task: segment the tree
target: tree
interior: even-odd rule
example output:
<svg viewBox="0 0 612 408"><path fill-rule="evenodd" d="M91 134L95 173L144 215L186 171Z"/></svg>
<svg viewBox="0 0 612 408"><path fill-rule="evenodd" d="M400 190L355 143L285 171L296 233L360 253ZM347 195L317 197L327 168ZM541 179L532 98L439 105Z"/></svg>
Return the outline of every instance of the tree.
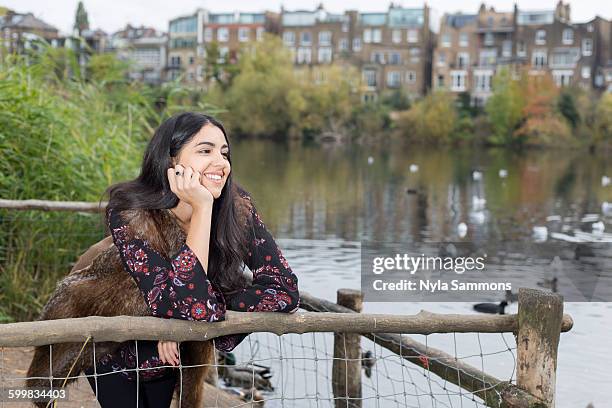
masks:
<svg viewBox="0 0 612 408"><path fill-rule="evenodd" d="M232 129L238 133L255 136L269 136L284 137L294 124L299 122L300 118L306 107L306 103L297 80L293 71L293 64L289 50L283 46L281 39L273 36L264 35L264 39L259 42L251 43L249 48L242 53L238 63L238 74L233 78L232 85L220 97L221 101L230 114L222 116Z"/></svg>
<svg viewBox="0 0 612 408"><path fill-rule="evenodd" d="M74 29L78 34L79 38L81 36L83 31L89 29L88 15L86 11L82 1L79 1L77 8L76 14L75 18Z"/></svg>
<svg viewBox="0 0 612 408"><path fill-rule="evenodd" d="M559 111L563 116L571 125L572 129L576 129L576 128L580 121L580 116L576 106L575 100L573 94L566 89L560 95L558 102L558 107Z"/></svg>
<svg viewBox="0 0 612 408"><path fill-rule="evenodd" d="M453 96L444 91L434 91L415 103L409 111L401 113L398 122L398 129L410 139L417 140L427 143L448 143L452 141L454 136L454 132L458 117Z"/></svg>
<svg viewBox="0 0 612 408"><path fill-rule="evenodd" d="M605 142L609 143L612 142L612 93L606 92L601 97L597 105L595 116L595 142Z"/></svg>
<svg viewBox="0 0 612 408"><path fill-rule="evenodd" d="M530 76L525 77L525 86L522 88L525 101L525 105L522 112L522 119L521 124L514 132L514 137L524 143L536 145L558 145L571 143L571 131L567 123L559 112L557 108L559 97L559 90L549 74L544 75Z"/></svg>
<svg viewBox="0 0 612 408"><path fill-rule="evenodd" d="M513 78L511 72L506 68L501 68L493 79L493 93L486 103L485 110L488 115L492 131L489 141L494 144L512 144L521 143L520 139L515 138L514 132L519 126L523 117L523 110L526 104L523 88L525 79L525 75L522 72L518 79Z"/></svg>

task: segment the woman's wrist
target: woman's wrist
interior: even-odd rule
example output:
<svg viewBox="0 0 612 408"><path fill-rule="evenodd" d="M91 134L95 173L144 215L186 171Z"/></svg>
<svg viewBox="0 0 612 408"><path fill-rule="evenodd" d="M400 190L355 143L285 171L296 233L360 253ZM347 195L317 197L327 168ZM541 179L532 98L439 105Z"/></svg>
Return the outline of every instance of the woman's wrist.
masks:
<svg viewBox="0 0 612 408"><path fill-rule="evenodd" d="M192 205L193 210L192 217L197 216L212 214L213 202L213 201L210 202L206 201L204 202L199 202L195 205Z"/></svg>

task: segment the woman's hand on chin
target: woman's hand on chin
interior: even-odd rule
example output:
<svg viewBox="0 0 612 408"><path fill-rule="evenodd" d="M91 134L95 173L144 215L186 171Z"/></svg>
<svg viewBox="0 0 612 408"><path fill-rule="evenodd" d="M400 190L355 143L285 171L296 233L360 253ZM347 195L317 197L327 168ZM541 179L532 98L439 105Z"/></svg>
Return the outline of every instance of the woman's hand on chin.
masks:
<svg viewBox="0 0 612 408"><path fill-rule="evenodd" d="M171 191L182 201L188 204L194 209L211 206L214 201L214 196L201 182L202 175L199 171L195 171L190 167L184 167L180 164L168 169L167 173Z"/></svg>

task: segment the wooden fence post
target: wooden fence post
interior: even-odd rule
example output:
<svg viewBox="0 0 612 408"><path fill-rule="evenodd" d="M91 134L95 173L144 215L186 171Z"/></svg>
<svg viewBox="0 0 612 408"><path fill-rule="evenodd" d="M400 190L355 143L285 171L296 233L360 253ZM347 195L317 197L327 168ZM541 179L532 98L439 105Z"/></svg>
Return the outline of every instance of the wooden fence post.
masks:
<svg viewBox="0 0 612 408"><path fill-rule="evenodd" d="M361 371L361 352L360 343L361 335L348 333L334 333L334 358L332 366L332 388L335 399L335 406L338 408L359 408L362 406ZM348 308L357 312L361 312L362 308L363 295L360 291L349 289L339 289L337 292L337 304Z"/></svg>
<svg viewBox="0 0 612 408"><path fill-rule="evenodd" d="M563 313L563 297L557 294L532 289L520 288L519 293L517 350L517 385L542 401L544 407L554 408L557 356Z"/></svg>

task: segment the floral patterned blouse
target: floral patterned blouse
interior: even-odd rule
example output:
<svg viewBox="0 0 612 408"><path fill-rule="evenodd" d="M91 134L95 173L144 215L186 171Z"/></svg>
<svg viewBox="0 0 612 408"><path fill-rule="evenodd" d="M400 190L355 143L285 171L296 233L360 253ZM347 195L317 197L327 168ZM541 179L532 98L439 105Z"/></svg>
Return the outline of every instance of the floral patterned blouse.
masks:
<svg viewBox="0 0 612 408"><path fill-rule="evenodd" d="M270 233L266 228L254 206L252 206L251 213L253 232L248 241L249 247L247 255L243 261L253 273L252 285L227 296L217 289L207 277L205 270L193 251L185 242L174 257L168 259L152 248L147 240L127 238L126 230L128 226L114 209L107 209L108 225L125 268L135 280L153 315L157 317L213 322L225 320L224 316L226 309L249 312L267 311L293 313L299 308L298 278L293 272ZM136 368L136 341L123 342L115 353L102 355L98 368L102 373L118 371L129 380L136 380L136 371L121 371ZM140 370L140 380L145 381L163 377L175 369L160 360L157 349L158 341L140 341L138 343L138 361ZM218 350L232 351L249 333L222 336L213 340Z"/></svg>

